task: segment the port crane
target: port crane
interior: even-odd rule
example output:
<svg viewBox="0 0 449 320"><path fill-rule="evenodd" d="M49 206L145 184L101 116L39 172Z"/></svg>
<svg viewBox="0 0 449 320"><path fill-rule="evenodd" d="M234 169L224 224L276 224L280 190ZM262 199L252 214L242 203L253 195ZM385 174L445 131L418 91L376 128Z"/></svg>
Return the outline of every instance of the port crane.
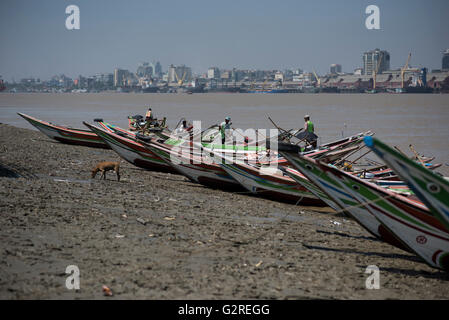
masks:
<svg viewBox="0 0 449 320"><path fill-rule="evenodd" d="M268 80L269 79L265 79L265 80L262 85L262 92L265 88L265 86Z"/></svg>
<svg viewBox="0 0 449 320"><path fill-rule="evenodd" d="M409 62L411 57L411 53L409 53L409 57L408 57L406 65L401 70L401 88L404 88L405 84L405 80L404 76L406 71L414 73L415 76L420 73L421 69L417 68L410 68L409 66ZM418 78L417 82L418 86L424 86L424 85L421 79Z"/></svg>
<svg viewBox="0 0 449 320"><path fill-rule="evenodd" d="M184 82L186 76L186 72L185 70L181 79L180 79L177 74L175 70L174 74L175 72L175 76L177 80L178 86L182 86Z"/></svg>
<svg viewBox="0 0 449 320"><path fill-rule="evenodd" d="M313 73L315 77L317 82L317 86L320 87L321 87L321 80L317 75L314 69L313 72Z"/></svg>
<svg viewBox="0 0 449 320"><path fill-rule="evenodd" d="M401 67L401 87L403 90L404 86L404 77L405 73L408 69L409 64L411 57L411 53L409 53L406 63L402 69Z"/></svg>

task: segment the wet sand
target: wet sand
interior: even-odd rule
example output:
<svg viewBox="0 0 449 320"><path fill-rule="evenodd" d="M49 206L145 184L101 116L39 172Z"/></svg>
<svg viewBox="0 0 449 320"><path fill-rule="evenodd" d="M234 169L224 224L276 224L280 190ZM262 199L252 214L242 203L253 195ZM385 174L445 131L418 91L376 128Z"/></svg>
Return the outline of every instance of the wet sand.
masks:
<svg viewBox="0 0 449 320"><path fill-rule="evenodd" d="M289 299L446 299L449 277L446 273L429 267L413 255L376 240L354 222L326 208L316 208L291 205L251 196L206 188L188 181L182 176L141 170L125 162L121 162L121 181L117 182L114 174L109 172L107 181L90 179L90 169L100 160L120 160L113 151L66 145L51 141L39 132L1 124L0 130L0 299ZM80 291L68 290L65 286L66 277L65 270L68 265L77 265L80 270ZM376 264L380 269L380 290L367 290L365 268ZM112 289L113 297L105 297L102 292L103 284Z"/></svg>

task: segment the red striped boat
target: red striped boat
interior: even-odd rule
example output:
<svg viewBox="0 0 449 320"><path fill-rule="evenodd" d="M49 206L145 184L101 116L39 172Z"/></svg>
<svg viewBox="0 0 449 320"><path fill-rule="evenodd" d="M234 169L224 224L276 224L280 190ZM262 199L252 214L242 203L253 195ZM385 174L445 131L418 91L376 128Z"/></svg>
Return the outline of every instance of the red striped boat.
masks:
<svg viewBox="0 0 449 320"><path fill-rule="evenodd" d="M181 174L193 181L209 187L237 191L241 190L241 185L230 176L218 165L214 163L210 163L203 161L203 157L191 154L184 155L178 152L183 149L173 148L173 146L157 142L155 139L147 143L143 142L151 151L161 157L166 163L170 165Z"/></svg>
<svg viewBox="0 0 449 320"><path fill-rule="evenodd" d="M110 147L98 136L90 130L78 129L57 125L44 121L38 119L22 113L17 113L40 131L52 139L56 140L62 143L74 145L80 145L92 147L109 149Z"/></svg>
<svg viewBox="0 0 449 320"><path fill-rule="evenodd" d="M97 135L115 151L120 157L136 166L144 169L164 172L177 173L173 168L158 156L146 147L140 142L128 136L121 135L119 131L112 132L107 130L108 127L103 126L100 128L87 123L83 122L89 129Z"/></svg>

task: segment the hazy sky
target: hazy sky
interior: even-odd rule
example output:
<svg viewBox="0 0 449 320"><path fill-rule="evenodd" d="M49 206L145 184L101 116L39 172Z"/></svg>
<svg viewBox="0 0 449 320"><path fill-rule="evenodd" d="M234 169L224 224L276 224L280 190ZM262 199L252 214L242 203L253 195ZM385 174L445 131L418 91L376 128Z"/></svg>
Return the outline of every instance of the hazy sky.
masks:
<svg viewBox="0 0 449 320"><path fill-rule="evenodd" d="M204 0L173 1L133 0L128 1L118 0L28 0L0 0L0 76L9 81L31 76L47 79L53 75L63 73L74 78L80 74L86 76L101 72L112 72L115 67L125 68L135 71L138 64L143 61L160 61L165 72L169 64L187 64L196 73L206 72L208 67L217 66L221 68L270 69L300 68L310 71L314 69L319 73L328 72L330 63L341 63L344 71L350 72L362 65L362 52L376 48L387 49L391 55L391 68L398 68L404 64L408 54L412 52L411 65L441 68L442 52L449 47L449 0L443 0L284 0ZM65 26L65 7L71 4L79 5L82 29L68 31ZM365 8L371 4L379 6L381 30L366 30L365 25Z"/></svg>

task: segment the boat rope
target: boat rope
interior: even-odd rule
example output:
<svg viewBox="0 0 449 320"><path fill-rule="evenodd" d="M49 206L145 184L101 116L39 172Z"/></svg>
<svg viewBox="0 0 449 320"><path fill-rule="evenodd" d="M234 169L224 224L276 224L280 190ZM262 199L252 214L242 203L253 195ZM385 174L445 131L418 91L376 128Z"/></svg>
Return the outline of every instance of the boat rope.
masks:
<svg viewBox="0 0 449 320"><path fill-rule="evenodd" d="M367 205L373 204L377 202L382 200L386 200L391 198L395 196L393 195L387 195L389 196L381 197L380 197L374 200L363 202L359 203L358 205L350 206L349 206L344 209L339 210L334 213L336 214L343 213L353 208L358 208L363 207Z"/></svg>

